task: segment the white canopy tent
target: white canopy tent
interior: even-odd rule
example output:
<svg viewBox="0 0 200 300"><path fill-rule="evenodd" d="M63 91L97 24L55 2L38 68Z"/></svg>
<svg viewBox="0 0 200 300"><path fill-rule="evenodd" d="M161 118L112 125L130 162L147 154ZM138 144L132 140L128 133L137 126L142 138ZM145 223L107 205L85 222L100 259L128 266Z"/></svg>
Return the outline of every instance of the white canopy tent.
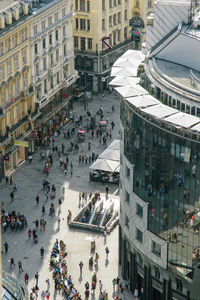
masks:
<svg viewBox="0 0 200 300"><path fill-rule="evenodd" d="M126 87L116 87L115 90L123 97L130 97L134 96L145 95L149 93L143 88L139 85L135 85L135 86L130 87L124 86Z"/></svg>
<svg viewBox="0 0 200 300"><path fill-rule="evenodd" d="M114 139L116 140L112 140L114 141L109 145L107 149L120 150L120 140L118 139Z"/></svg>
<svg viewBox="0 0 200 300"><path fill-rule="evenodd" d="M128 77L116 76L109 84L109 85L114 86L134 86L139 83L140 79L136 77Z"/></svg>
<svg viewBox="0 0 200 300"><path fill-rule="evenodd" d="M112 160L114 161L118 161L119 163L120 159L120 154L119 150L116 150L108 148L97 158Z"/></svg>
<svg viewBox="0 0 200 300"><path fill-rule="evenodd" d="M114 173L115 171L119 166L121 164L117 161L110 160L106 159L98 159L88 168L95 170L100 170Z"/></svg>

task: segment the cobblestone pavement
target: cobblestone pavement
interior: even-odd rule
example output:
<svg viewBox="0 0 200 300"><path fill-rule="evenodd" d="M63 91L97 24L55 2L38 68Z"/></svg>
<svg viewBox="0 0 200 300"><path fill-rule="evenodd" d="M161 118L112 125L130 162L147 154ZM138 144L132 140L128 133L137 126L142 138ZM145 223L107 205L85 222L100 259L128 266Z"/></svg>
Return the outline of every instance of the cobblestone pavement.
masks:
<svg viewBox="0 0 200 300"><path fill-rule="evenodd" d="M26 271L29 275L29 282L28 286L29 292L34 284L34 276L37 271L39 272L39 296L42 290L46 290L46 279L50 278L50 299L63 299L62 295L54 293L54 286L52 278L52 273L49 268L49 259L51 250L56 238L65 242L68 255L66 259L69 275L70 273L75 287L83 296L85 281L91 282L91 278L95 270L89 270L88 260L90 253L90 246L91 240L96 240L96 249L100 257L97 272L97 280L101 280L103 284L103 290L107 291L109 295L108 299L112 299L112 279L118 275L118 227L115 228L107 238L107 245L110 251L108 261L105 260L105 250L104 239L102 235L80 230L69 230L66 220L67 210L70 209L73 217L79 211L78 202L78 195L80 191L94 192L97 190L104 194L105 186L101 183L89 182L89 165L79 165L78 161L78 157L81 152L79 149L79 154L69 153L69 161L73 163L73 176L68 175L64 176L64 171L59 168L59 158L55 155L53 156L54 162L49 174L48 181L56 186L57 190L56 199L53 201L58 210L57 203L61 193L61 187L65 185L65 199L62 205L60 217L62 223L58 226L57 218L48 215L51 200L46 201L44 192L42 189L42 180L46 177L42 172L44 166L44 162L40 160L39 150L34 154L32 163L24 162L13 174L13 176L18 188L13 202L10 201L10 193L11 187L6 185L4 180L0 185L0 202L4 202L4 209L7 211L18 211L26 216L28 221L28 225L31 229L35 227L33 223L36 219L40 220L42 216L41 211L43 204L46 208L46 214L44 218L47 222L46 230L42 231L38 230L38 236L39 240L38 244L34 244L33 239L28 240L27 228L17 232L11 232L10 229L2 233L2 244L7 241L9 246L8 253L2 255L3 269L7 271L23 282ZM112 132L112 139L119 138L119 96L114 92L111 95L106 93L104 102L97 97L93 98L92 102L89 102L89 111L96 112L103 104L104 116L109 118L109 129L111 128L110 123L113 119L116 125ZM100 154L104 149L99 143L96 137L92 140L89 132L87 135L84 153L88 153L87 147L89 138L91 141L91 148L90 153L93 151ZM62 141L65 145L65 150L69 148L70 144L70 140L63 139L63 133L56 140L55 144L60 148ZM73 111L86 116L82 103L78 102L74 104ZM8 261L12 257L14 257L16 266L11 271ZM20 259L22 261L24 272L19 273L17 264ZM109 184L109 191L112 195L116 190L117 186ZM80 278L79 265L81 259L83 262L83 274ZM99 289L97 288L95 293L90 299L99 299ZM42 245L45 249L45 254L44 258L40 258L40 250ZM40 195L40 202L38 208L36 205L35 196ZM66 130L74 125L70 122L65 126ZM114 103L115 107L115 111L113 114L111 108ZM97 116L97 124L99 121L99 116ZM124 298L129 299L128 295Z"/></svg>

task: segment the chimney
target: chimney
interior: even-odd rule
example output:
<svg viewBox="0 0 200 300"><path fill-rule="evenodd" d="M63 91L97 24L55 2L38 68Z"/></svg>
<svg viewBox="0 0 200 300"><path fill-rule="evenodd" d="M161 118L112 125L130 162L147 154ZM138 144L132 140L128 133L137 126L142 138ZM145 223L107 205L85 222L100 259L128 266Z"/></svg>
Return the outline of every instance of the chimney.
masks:
<svg viewBox="0 0 200 300"><path fill-rule="evenodd" d="M3 14L1 14L0 17L0 29L6 28L5 27L5 18Z"/></svg>
<svg viewBox="0 0 200 300"><path fill-rule="evenodd" d="M6 11L7 19L7 24L12 24L12 12L10 11Z"/></svg>
<svg viewBox="0 0 200 300"><path fill-rule="evenodd" d="M14 10L14 16L15 20L18 20L19 18L19 7L16 7Z"/></svg>
<svg viewBox="0 0 200 300"><path fill-rule="evenodd" d="M23 11L26 16L28 13L28 3L23 3Z"/></svg>

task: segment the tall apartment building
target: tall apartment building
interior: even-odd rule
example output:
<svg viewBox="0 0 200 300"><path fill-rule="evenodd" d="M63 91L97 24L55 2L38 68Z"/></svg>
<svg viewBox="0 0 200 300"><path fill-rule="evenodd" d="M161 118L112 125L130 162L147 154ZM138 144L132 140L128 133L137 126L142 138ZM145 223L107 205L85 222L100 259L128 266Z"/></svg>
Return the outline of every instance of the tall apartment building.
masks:
<svg viewBox="0 0 200 300"><path fill-rule="evenodd" d="M27 147L27 143L23 142L23 138L30 132L33 127L32 114L35 109L33 90L31 86L31 63L32 65L30 54L31 50L30 45L30 27L31 17L26 3L21 3L17 1L10 0L8 1L0 1L0 109L0 179L4 174L8 174L22 162L25 158L25 147Z"/></svg>
<svg viewBox="0 0 200 300"><path fill-rule="evenodd" d="M80 78L79 81L80 85L96 92L101 92L103 89L108 87L108 83L111 67L118 57L124 53L128 48L133 48L134 43L131 39L131 34L129 25L129 21L131 17L131 0L98 0L94 1L86 0L74 0L74 17L73 28L75 57L75 69L78 70Z"/></svg>
<svg viewBox="0 0 200 300"><path fill-rule="evenodd" d="M31 43L32 71L32 80L35 93L35 101L39 107L40 115L35 124L36 134L40 139L46 136L52 134L60 123L65 123L69 116L70 99L72 98L72 85L76 80L78 76L77 72L74 69L74 57L72 31L72 0L42 0L28 3L32 13L30 32Z"/></svg>

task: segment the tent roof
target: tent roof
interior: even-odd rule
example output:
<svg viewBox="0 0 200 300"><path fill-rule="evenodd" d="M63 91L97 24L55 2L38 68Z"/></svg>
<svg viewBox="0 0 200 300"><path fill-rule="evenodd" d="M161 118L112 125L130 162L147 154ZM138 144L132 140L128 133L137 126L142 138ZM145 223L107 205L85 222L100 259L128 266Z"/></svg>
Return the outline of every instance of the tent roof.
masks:
<svg viewBox="0 0 200 300"><path fill-rule="evenodd" d="M163 104L158 104L160 105L156 105L142 109L141 110L146 113L158 118L164 118L166 117L177 113L177 110L173 108L167 106Z"/></svg>
<svg viewBox="0 0 200 300"><path fill-rule="evenodd" d="M107 149L121 150L120 149L120 140L118 139L114 139L116 140L112 140L114 141L109 145Z"/></svg>
<svg viewBox="0 0 200 300"><path fill-rule="evenodd" d="M129 97L125 99L128 101L128 102L136 107L141 108L147 107L155 105L160 104L160 101L156 99L150 95L141 95L143 96Z"/></svg>
<svg viewBox="0 0 200 300"><path fill-rule="evenodd" d="M136 77L128 77L116 76L109 84L109 85L118 86L134 86L139 83L140 79Z"/></svg>
<svg viewBox="0 0 200 300"><path fill-rule="evenodd" d="M89 168L91 169L107 171L108 172L113 172L117 169L120 164L118 161L116 161L105 159L97 159Z"/></svg>
<svg viewBox="0 0 200 300"><path fill-rule="evenodd" d="M107 148L99 157L99 158L103 159L107 159L117 161L119 162L120 160L120 154L119 150L116 150Z"/></svg>
<svg viewBox="0 0 200 300"><path fill-rule="evenodd" d="M123 97L127 97L143 95L148 94L148 93L144 88L139 85L135 85L135 86L128 87L126 86L120 87L116 87L115 90Z"/></svg>

